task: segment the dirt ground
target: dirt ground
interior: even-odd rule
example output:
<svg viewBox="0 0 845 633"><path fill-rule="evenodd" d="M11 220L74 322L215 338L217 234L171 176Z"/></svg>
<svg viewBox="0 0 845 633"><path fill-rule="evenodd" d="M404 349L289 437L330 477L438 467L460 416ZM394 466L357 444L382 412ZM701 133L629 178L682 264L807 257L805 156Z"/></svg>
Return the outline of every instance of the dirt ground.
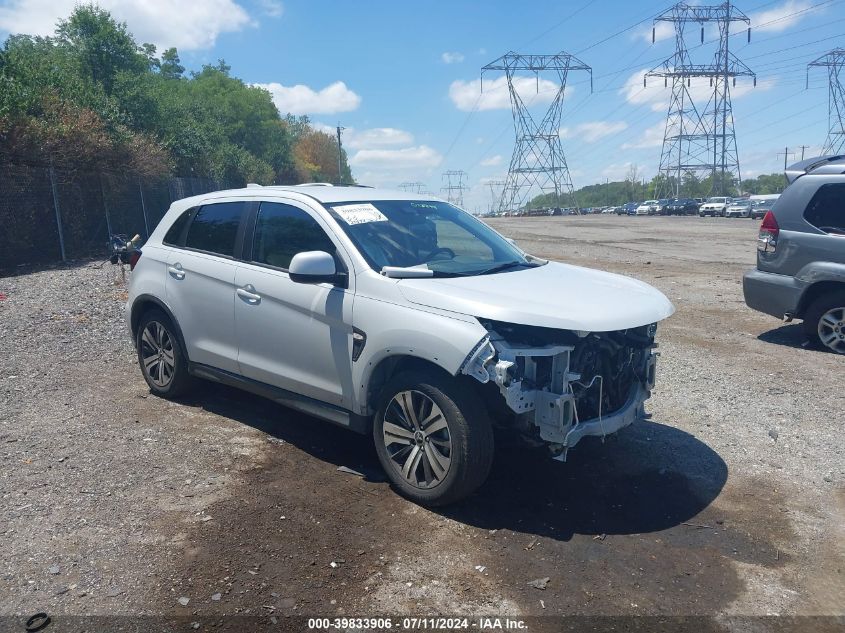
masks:
<svg viewBox="0 0 845 633"><path fill-rule="evenodd" d="M757 222L727 218L589 217L497 219L491 224L535 255L636 276L660 288L678 310L661 328L657 389L646 407L653 417L605 440L586 438L562 464L500 441L492 474L481 490L461 505L432 512L403 500L384 482L370 440L235 390L206 384L183 402L168 402L149 395L121 321L125 293L111 266L94 262L0 278L0 455L0 615L163 615L193 619L238 614L278 619L286 616L484 614L519 616L576 615L713 616L730 628L731 616L845 615L845 391L842 387L843 358L803 347L799 324L785 324L744 307L740 275L753 265ZM365 478L337 471L339 465L357 469ZM543 591L528 582L548 577Z"/></svg>

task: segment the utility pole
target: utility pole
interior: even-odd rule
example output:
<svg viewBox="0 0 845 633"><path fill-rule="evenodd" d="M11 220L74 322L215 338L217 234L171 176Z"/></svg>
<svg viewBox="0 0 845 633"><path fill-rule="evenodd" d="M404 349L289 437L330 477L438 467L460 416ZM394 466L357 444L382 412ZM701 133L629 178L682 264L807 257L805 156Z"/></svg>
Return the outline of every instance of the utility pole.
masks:
<svg viewBox="0 0 845 633"><path fill-rule="evenodd" d="M729 50L730 25L735 21L747 25L747 38L750 43L750 19L728 1L723 4L708 6L678 3L655 18L653 32L654 42L657 22L672 23L675 31L675 54L644 76L644 88L649 78L664 78L664 86L668 86L671 78L672 92L667 118L660 164L657 197L662 195L661 187L670 189L669 193L679 196L684 175L701 173L711 176L711 194L726 195L732 183L742 183L730 95L730 86L736 86L736 77L751 77L756 85L756 75ZM694 48L701 48L704 43L705 23L716 22L719 32L719 42L713 63L706 64L694 63L685 39L685 30L690 23L700 26L700 42ZM693 79L708 79L712 90L707 103L695 103L691 83Z"/></svg>
<svg viewBox="0 0 845 633"><path fill-rule="evenodd" d="M839 154L845 151L845 48L836 48L807 65L807 84L809 80L809 68L814 67L828 67L829 95L828 133L823 147L822 154L827 155Z"/></svg>
<svg viewBox="0 0 845 633"><path fill-rule="evenodd" d="M577 207L570 172L564 155L560 134L562 107L567 79L570 71L589 71L592 92L592 68L572 55L562 51L553 55L535 55L510 52L481 68L481 87L483 93L483 80L485 73L502 71L506 77L510 98L515 131L515 145L498 211L515 211L531 200L535 194L554 194L555 206L561 206L561 195L568 195L572 205ZM538 91L540 72L549 73L556 77L557 90L552 102L542 119L538 121L530 114L515 85L526 73L530 73L537 79Z"/></svg>
<svg viewBox="0 0 845 633"><path fill-rule="evenodd" d="M784 152L780 153L779 151L778 156L783 155L784 157L784 172L787 168L788 156L792 155L793 156L794 156L794 152L790 152L788 148L789 147L785 147Z"/></svg>
<svg viewBox="0 0 845 633"><path fill-rule="evenodd" d="M464 203L463 198L463 193L467 188L463 181L467 174L462 170L450 170L442 173L442 177L446 180L446 184L440 189L446 194L446 198L449 203L461 208L463 208Z"/></svg>
<svg viewBox="0 0 845 633"><path fill-rule="evenodd" d="M801 161L803 161L805 157L805 150L809 148L809 146L803 145L800 146L801 152Z"/></svg>
<svg viewBox="0 0 845 633"><path fill-rule="evenodd" d="M338 123L336 130L337 135L338 153L338 184L343 184L342 163L342 147L341 132L346 129L339 124Z"/></svg>

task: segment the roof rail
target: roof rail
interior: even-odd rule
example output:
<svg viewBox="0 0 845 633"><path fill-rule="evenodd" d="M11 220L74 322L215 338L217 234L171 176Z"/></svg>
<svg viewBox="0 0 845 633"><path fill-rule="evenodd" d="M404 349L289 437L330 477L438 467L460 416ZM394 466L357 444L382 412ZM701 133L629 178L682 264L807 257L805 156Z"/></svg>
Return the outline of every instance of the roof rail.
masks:
<svg viewBox="0 0 845 633"><path fill-rule="evenodd" d="M294 186L301 187L315 187L322 186L327 187L331 187L335 186L331 183L325 182L313 182L311 183L302 183Z"/></svg>
<svg viewBox="0 0 845 633"><path fill-rule="evenodd" d="M264 186L256 183L247 183L246 188L250 189L253 188L261 188Z"/></svg>

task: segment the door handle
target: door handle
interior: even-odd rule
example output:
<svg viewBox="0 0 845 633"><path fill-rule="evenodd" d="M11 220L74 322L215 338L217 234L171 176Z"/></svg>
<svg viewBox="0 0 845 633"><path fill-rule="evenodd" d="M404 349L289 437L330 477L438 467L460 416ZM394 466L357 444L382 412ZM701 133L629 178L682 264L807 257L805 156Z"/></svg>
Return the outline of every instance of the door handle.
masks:
<svg viewBox="0 0 845 633"><path fill-rule="evenodd" d="M177 263L168 267L168 273L174 278L178 280L182 280L186 276L181 264Z"/></svg>
<svg viewBox="0 0 845 633"><path fill-rule="evenodd" d="M243 287L237 288L236 293L237 295L249 303L256 304L260 302L261 298L259 294L255 293L255 288L250 284Z"/></svg>

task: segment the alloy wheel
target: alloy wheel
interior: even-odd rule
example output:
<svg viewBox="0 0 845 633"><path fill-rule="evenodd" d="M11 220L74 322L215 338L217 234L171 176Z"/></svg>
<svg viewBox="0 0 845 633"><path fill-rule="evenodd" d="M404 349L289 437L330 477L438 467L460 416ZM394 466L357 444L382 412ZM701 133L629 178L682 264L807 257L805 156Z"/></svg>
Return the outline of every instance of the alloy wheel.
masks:
<svg viewBox="0 0 845 633"><path fill-rule="evenodd" d="M819 320L817 327L818 336L823 345L835 352L841 354L845 354L845 306L833 308L824 313Z"/></svg>
<svg viewBox="0 0 845 633"><path fill-rule="evenodd" d="M173 340L166 328L157 321L149 321L142 332L140 354L144 371L148 378L155 386L164 389L172 382L175 371L175 360Z"/></svg>
<svg viewBox="0 0 845 633"><path fill-rule="evenodd" d="M452 442L447 420L438 405L424 393L414 390L406 390L396 394L385 409L383 424L383 441L392 466L407 482L418 488L433 488L444 480L450 468L452 452Z"/></svg>

